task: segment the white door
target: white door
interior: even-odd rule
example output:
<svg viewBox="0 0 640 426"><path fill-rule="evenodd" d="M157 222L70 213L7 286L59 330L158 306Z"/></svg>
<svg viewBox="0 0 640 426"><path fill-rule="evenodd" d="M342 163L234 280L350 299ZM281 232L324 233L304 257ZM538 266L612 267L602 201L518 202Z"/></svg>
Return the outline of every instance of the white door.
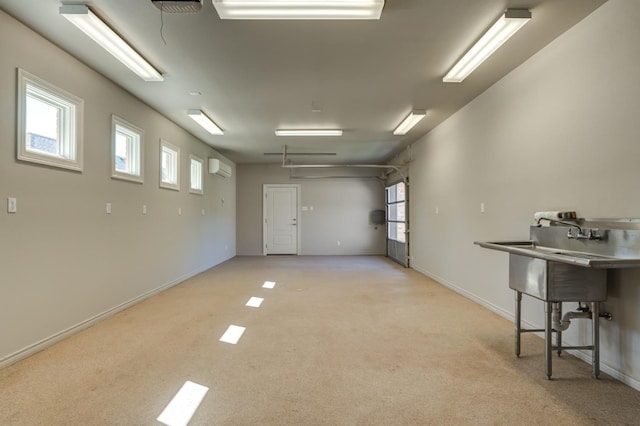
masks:
<svg viewBox="0 0 640 426"><path fill-rule="evenodd" d="M298 254L298 237L299 233L298 218L298 199L299 185L264 185L264 207L263 212L264 218L263 237L264 243L263 252L265 255L270 254Z"/></svg>

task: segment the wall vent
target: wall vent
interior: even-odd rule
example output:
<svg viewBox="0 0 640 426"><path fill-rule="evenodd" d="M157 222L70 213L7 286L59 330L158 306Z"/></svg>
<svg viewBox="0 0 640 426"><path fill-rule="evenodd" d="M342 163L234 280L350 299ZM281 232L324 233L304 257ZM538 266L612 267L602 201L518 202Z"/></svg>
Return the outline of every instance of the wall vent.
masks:
<svg viewBox="0 0 640 426"><path fill-rule="evenodd" d="M201 9L202 5L201 0L151 0L154 5L163 12L168 13L196 13Z"/></svg>

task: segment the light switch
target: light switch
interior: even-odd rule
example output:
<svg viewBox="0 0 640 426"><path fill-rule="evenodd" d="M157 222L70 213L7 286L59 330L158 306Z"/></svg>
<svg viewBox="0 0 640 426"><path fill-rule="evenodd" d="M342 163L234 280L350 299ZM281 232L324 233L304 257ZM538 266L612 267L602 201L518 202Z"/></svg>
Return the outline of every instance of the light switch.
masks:
<svg viewBox="0 0 640 426"><path fill-rule="evenodd" d="M178 215L181 215L182 213L182 209L180 208L178 208Z"/></svg>
<svg viewBox="0 0 640 426"><path fill-rule="evenodd" d="M143 205L142 208L142 213L146 215L147 213L147 205Z"/></svg>
<svg viewBox="0 0 640 426"><path fill-rule="evenodd" d="M7 212L10 213L16 213L17 211L17 199L14 197L8 197L7 202Z"/></svg>
<svg viewBox="0 0 640 426"><path fill-rule="evenodd" d="M486 203L482 202L480 204L480 211L481 213L485 213L485 204Z"/></svg>
<svg viewBox="0 0 640 426"><path fill-rule="evenodd" d="M202 209L202 212L201 212L204 217L205 214L205 209Z"/></svg>
<svg viewBox="0 0 640 426"><path fill-rule="evenodd" d="M111 214L112 210L112 206L111 203L106 203L106 212L107 214Z"/></svg>

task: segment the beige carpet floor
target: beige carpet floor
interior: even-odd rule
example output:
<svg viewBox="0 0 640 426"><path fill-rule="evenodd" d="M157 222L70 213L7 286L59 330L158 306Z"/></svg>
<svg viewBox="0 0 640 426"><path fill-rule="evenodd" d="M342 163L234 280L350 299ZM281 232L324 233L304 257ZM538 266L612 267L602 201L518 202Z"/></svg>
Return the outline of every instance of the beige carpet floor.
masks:
<svg viewBox="0 0 640 426"><path fill-rule="evenodd" d="M592 379L589 365L569 355L554 358L554 381L544 379L543 340L533 335L523 335L523 357L513 356L513 324L416 272L401 267L381 257L237 257L114 316L0 372L0 425L156 425L158 415L187 379L210 388L190 425L545 425L569 425L640 424L640 393L605 375L599 380ZM218 340L231 323L247 329L236 346ZM265 298L259 309L244 306L251 296ZM276 281L275 289L261 288L265 280Z"/></svg>

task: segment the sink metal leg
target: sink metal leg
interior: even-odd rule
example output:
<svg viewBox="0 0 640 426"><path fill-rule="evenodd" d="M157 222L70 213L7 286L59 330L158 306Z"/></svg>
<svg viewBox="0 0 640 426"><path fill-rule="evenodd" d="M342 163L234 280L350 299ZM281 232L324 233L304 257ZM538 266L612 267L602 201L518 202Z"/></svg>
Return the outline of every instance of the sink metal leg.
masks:
<svg viewBox="0 0 640 426"><path fill-rule="evenodd" d="M547 379L551 379L552 371L552 309L552 302L545 302L545 371Z"/></svg>
<svg viewBox="0 0 640 426"><path fill-rule="evenodd" d="M598 378L600 373L600 369L599 338L599 313L599 302L592 302L592 330L593 338L592 336L593 344L592 355L592 359L593 377Z"/></svg>
<svg viewBox="0 0 640 426"><path fill-rule="evenodd" d="M562 331L560 330L556 330L556 343L557 355L560 356L562 352ZM563 315L562 308L562 302L558 302L557 304L560 318L562 318L562 313Z"/></svg>
<svg viewBox="0 0 640 426"><path fill-rule="evenodd" d="M521 311L522 293L516 290L515 295L515 355L520 358L521 350Z"/></svg>

